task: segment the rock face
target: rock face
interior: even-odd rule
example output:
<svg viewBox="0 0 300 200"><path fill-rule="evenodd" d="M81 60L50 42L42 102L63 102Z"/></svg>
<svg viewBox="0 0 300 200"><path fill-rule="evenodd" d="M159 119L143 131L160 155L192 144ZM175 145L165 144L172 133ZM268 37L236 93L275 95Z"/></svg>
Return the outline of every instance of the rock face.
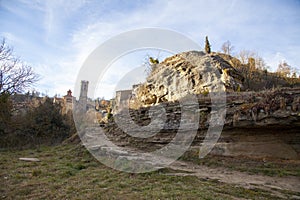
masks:
<svg viewBox="0 0 300 200"><path fill-rule="evenodd" d="M188 52L180 53L166 59L162 63L152 65L153 70L149 76L146 82L136 89L136 97L142 104L147 105L170 101L175 101L189 94L202 94L206 95L210 92L229 91L236 91L241 89L243 78L230 64L217 54L207 54L203 52L195 51L190 51Z"/></svg>
<svg viewBox="0 0 300 200"><path fill-rule="evenodd" d="M261 158L269 157L272 158L300 160L300 136L299 132L300 124L300 88L281 88L283 89L259 92L234 92L226 95L226 115L224 127L220 137L211 154L227 156L245 156ZM156 149L169 143L177 133L181 125L182 115L181 105L177 102L164 102L159 105L152 106L152 107L163 106L166 113L166 117L163 128L156 134L147 138L130 137L113 121L107 124L107 135L110 139L121 143L131 144L135 147L141 147L141 149ZM203 96L198 99L199 114L200 118L198 132L193 142L192 146L199 147L203 141L209 127L208 123L212 116L212 106L210 96ZM150 116L150 107L142 107L136 110L130 110L130 117L124 115L124 123L124 127L130 127L130 119L140 127L130 131L143 132L141 127L146 126L153 120ZM122 117L123 113L122 111L113 117ZM191 107L191 111L195 108Z"/></svg>
<svg viewBox="0 0 300 200"><path fill-rule="evenodd" d="M192 147L200 147L205 140L208 130L212 127L222 127L222 133L211 154L227 156L245 156L263 158L289 159L300 160L300 136L299 132L300 122L300 88L286 88L256 92L239 92L242 88L243 77L231 65L232 60L227 61L218 53L207 54L203 52L191 51L178 54L168 58L162 62L154 65L153 69L146 82L138 87L134 92L137 97L132 101L139 102L141 106L127 110L123 110L114 116L114 120L106 125L107 136L118 143L142 150L154 151L172 142L180 134L180 141L186 142L185 138L197 123L196 135L192 142ZM198 99L188 102L182 103L181 99L185 99L190 94L195 94ZM226 96L219 95L216 99L212 98L214 92L226 92ZM150 129L143 129L149 125ZM221 104L214 103L213 99ZM135 137L140 134L144 137ZM159 113L162 109L165 113ZM222 117L224 112L224 122ZM153 128L160 127L157 130Z"/></svg>

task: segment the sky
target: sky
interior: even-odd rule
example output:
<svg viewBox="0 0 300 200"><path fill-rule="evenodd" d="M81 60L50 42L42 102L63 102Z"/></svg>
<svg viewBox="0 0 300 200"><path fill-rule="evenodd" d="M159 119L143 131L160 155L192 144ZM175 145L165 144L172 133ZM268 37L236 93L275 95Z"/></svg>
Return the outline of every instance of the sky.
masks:
<svg viewBox="0 0 300 200"><path fill-rule="evenodd" d="M203 47L206 34L209 38L212 51L220 51L222 44L229 40L234 47L234 55L243 50L253 51L263 58L271 71L275 71L279 62L284 60L293 67L299 69L300 65L300 0L193 0L188 1L176 0L83 0L0 0L0 37L5 38L7 43L14 49L14 53L22 60L33 67L36 73L40 74L41 80L35 84L34 89L51 96L56 94L65 95L67 90L74 90L76 78L84 62L93 51L100 45L111 38L127 31L151 27L171 30L183 34ZM112 63L110 68L106 72L99 84L97 96L109 99L114 96L114 91L117 85L117 89L130 89L130 84L118 84L126 74L142 66L147 56L154 56L162 59L170 54L165 51L143 50L120 58ZM134 82L142 82L146 75L141 69L139 75L135 76Z"/></svg>

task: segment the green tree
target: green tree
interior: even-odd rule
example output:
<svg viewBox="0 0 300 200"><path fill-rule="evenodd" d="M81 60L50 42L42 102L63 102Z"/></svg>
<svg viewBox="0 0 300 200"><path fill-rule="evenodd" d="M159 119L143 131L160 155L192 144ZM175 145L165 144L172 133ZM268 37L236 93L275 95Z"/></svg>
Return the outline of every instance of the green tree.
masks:
<svg viewBox="0 0 300 200"><path fill-rule="evenodd" d="M206 36L205 45L205 52L209 54L211 53L211 46L208 39L208 36Z"/></svg>
<svg viewBox="0 0 300 200"><path fill-rule="evenodd" d="M151 74L156 68L159 63L159 62L158 58L154 58L154 57L148 55L145 59L145 62L143 64L145 67L145 72L147 76Z"/></svg>
<svg viewBox="0 0 300 200"><path fill-rule="evenodd" d="M157 59L152 58L154 57L149 57L149 60L151 64L159 64L159 60Z"/></svg>

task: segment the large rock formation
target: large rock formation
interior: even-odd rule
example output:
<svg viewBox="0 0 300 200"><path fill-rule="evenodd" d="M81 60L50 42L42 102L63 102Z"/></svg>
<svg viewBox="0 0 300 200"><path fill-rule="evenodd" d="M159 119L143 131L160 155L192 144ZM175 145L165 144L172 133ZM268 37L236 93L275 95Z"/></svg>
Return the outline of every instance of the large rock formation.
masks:
<svg viewBox="0 0 300 200"><path fill-rule="evenodd" d="M211 154L230 156L246 156L260 158L268 157L272 158L300 160L300 136L299 132L300 122L300 88L284 88L280 89L258 92L234 92L226 94L226 116L223 130L220 138ZM132 137L127 134L113 121L106 125L107 135L112 140L123 145L131 145L143 149L155 150L169 143L177 133L181 125L182 115L181 105L177 102L162 102L161 104L152 106L154 111L156 107L163 106L166 114L166 119L163 127L158 133L151 137L145 138ZM193 142L192 146L199 148L206 135L212 115L212 106L210 96L203 96L198 99L200 120L197 134ZM148 125L153 120L150 116L150 107L142 107L136 110L130 110L130 117L122 112L118 113L114 118L124 118L123 123L123 127L131 127L130 120L133 120L136 124L141 126L130 130L134 132L143 132L142 127Z"/></svg>
<svg viewBox="0 0 300 200"><path fill-rule="evenodd" d="M201 94L206 95L210 92L229 91L239 91L242 87L243 78L238 71L233 68L227 61L217 54L207 54L203 52L195 51L191 51L178 54L165 59L164 61L158 64L153 64L151 73L148 77L146 82L136 89L135 93L137 98L144 105L154 104L162 102L179 100L189 94Z"/></svg>
<svg viewBox="0 0 300 200"><path fill-rule="evenodd" d="M123 110L116 114L113 120L106 125L107 136L113 141L121 145L151 151L156 150L170 143L178 135L182 136L181 141L185 141L183 136L187 136L193 126L197 124L197 132L191 147L200 147L205 140L208 128L220 126L215 115L221 115L222 111L226 111L225 119L222 133L211 154L230 156L246 156L258 158L272 158L300 160L300 136L299 132L300 122L300 88L285 88L256 92L241 92L243 77L232 66L234 62L239 62L230 57L226 58L221 54L214 53L210 54L195 51L191 51L178 54L168 58L162 62L153 66L153 70L145 83L139 86L135 92L136 96L135 102L140 102L142 106L127 110ZM213 92L225 91L226 95L219 96L217 100L226 99L218 107L212 100ZM180 100L190 94L197 94L197 100L183 105ZM150 133L145 137L136 137L136 135L144 135L145 132ZM164 109L165 117L159 112ZM162 126L156 126L160 119ZM150 124L150 128L144 129ZM199 115L199 119L195 120Z"/></svg>

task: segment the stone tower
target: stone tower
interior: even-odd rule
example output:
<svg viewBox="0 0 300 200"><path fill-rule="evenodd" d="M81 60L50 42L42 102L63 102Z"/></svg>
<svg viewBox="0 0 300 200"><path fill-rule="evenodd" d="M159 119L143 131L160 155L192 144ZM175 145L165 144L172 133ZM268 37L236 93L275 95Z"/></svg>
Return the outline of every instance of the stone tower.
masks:
<svg viewBox="0 0 300 200"><path fill-rule="evenodd" d="M86 102L87 100L88 86L89 82L87 81L82 80L81 83L81 87L79 101L82 102Z"/></svg>
<svg viewBox="0 0 300 200"><path fill-rule="evenodd" d="M86 110L87 105L87 101L88 87L89 82L84 80L82 80L81 83L81 87L79 99L79 104L80 104L82 109L85 110Z"/></svg>

